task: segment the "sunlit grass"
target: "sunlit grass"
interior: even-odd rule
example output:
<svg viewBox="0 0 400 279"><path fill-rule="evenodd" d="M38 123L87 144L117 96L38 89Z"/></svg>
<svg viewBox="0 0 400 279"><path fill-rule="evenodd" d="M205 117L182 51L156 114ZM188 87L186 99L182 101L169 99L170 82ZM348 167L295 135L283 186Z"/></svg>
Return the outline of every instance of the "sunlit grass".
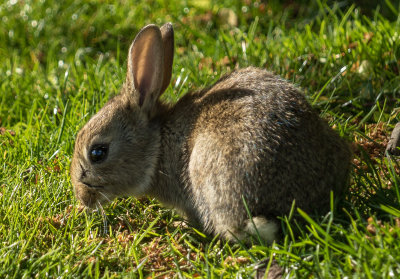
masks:
<svg viewBox="0 0 400 279"><path fill-rule="evenodd" d="M383 1L379 11L342 3L329 3L283 5L274 0L267 4L259 2L211 1L173 3L166 1L143 1L130 5L122 1L116 3L69 1L6 1L0 4L0 264L0 278L43 277L87 277L106 278L167 276L194 277L250 277L272 258L284 269L285 274L299 278L388 277L398 278L400 274L400 202L399 171L398 160L383 153L392 126L399 120L400 66L400 21L397 4ZM76 132L112 96L117 94L125 76L125 59L130 42L141 27L149 23L161 24L167 21L173 22L176 36L176 49L172 83L163 98L173 103L187 91L209 85L226 72L250 65L267 68L302 87L313 106L341 135L353 143L355 158L350 190L345 200L339 201L327 216L316 216L300 211L289 217L282 217L282 239L273 246L229 244L205 235L181 222L182 218L154 200L129 198L117 200L105 207L105 217L100 210L90 213L82 210L74 197L68 174Z"/></svg>

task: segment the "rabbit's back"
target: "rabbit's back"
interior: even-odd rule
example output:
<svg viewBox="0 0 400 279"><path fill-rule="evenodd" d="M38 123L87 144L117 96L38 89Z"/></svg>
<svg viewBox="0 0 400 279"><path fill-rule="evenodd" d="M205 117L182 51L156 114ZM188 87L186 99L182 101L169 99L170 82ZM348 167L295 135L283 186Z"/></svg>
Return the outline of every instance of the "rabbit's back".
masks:
<svg viewBox="0 0 400 279"><path fill-rule="evenodd" d="M237 220L244 220L247 216L243 201L245 200L253 216L275 217L289 212L294 198L297 206L308 212L328 208L330 190L340 193L346 184L350 155L348 146L312 109L302 94L293 85L263 70L252 68L247 68L228 75L209 88L197 93L190 93L179 101L172 111L173 133L168 134L176 139L168 138L168 142L174 141L180 147L174 151L175 160L182 160L180 177L184 177L183 183L196 205L193 213L189 207L183 210L201 219L206 216L200 223L213 228L213 223L222 224L233 220L222 220L236 215ZM218 221L208 218L210 214L218 215Z"/></svg>

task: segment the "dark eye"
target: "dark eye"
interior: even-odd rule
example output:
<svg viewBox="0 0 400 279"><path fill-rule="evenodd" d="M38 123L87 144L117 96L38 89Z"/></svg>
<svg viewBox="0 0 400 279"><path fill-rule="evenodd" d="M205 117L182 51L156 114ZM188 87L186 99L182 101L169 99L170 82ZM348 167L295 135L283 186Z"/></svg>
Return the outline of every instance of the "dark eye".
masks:
<svg viewBox="0 0 400 279"><path fill-rule="evenodd" d="M94 145L90 150L89 155L90 159L93 163L97 163L102 161L105 160L106 157L108 152L108 145Z"/></svg>

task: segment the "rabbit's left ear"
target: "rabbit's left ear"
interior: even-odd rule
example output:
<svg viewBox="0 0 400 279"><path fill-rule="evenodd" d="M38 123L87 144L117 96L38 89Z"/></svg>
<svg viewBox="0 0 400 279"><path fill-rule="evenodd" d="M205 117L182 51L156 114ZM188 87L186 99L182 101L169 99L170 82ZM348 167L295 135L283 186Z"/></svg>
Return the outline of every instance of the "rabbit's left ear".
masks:
<svg viewBox="0 0 400 279"><path fill-rule="evenodd" d="M131 93L139 106L145 113L149 115L161 93L161 89L164 83L164 49L162 37L160 29L155 25L146 25L138 34L134 40L129 50L128 59L128 63L127 82L136 89Z"/></svg>

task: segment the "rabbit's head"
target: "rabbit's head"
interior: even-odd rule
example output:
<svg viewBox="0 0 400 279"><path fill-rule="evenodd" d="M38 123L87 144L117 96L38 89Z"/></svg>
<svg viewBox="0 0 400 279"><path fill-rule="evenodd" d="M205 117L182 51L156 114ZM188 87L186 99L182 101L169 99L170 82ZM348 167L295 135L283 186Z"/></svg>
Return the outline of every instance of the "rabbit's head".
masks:
<svg viewBox="0 0 400 279"><path fill-rule="evenodd" d="M171 78L174 47L174 41L172 25L168 23L159 28L153 24L145 27L138 33L129 50L127 76L120 94L111 99L97 114L93 116L77 135L73 157L70 170L71 178L77 198L86 206L93 207L99 202L107 201L117 196L132 195L142 195L148 190L155 167L159 150L160 134L159 128L155 122L151 121L157 110L158 99L168 86Z"/></svg>

